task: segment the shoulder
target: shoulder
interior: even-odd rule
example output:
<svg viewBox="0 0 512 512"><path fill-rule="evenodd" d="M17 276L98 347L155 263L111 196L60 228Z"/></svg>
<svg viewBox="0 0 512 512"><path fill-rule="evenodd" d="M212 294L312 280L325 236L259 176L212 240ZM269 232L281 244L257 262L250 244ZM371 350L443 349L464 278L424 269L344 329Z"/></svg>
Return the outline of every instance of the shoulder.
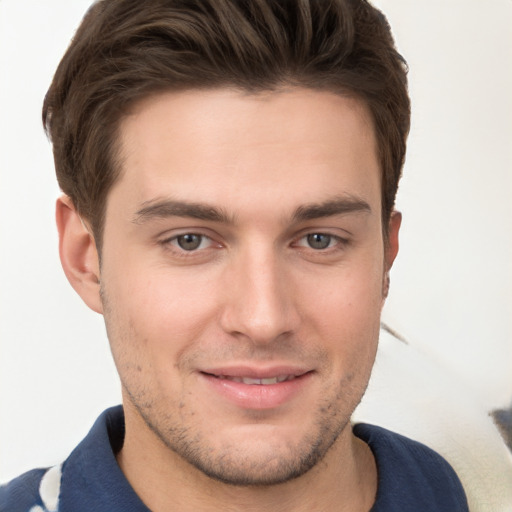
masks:
<svg viewBox="0 0 512 512"><path fill-rule="evenodd" d="M54 467L43 469L35 469L27 472L7 483L0 486L0 512L53 512L57 507L60 484L60 480L61 470L59 465Z"/></svg>
<svg viewBox="0 0 512 512"><path fill-rule="evenodd" d="M354 428L354 434L369 445L375 457L378 471L378 490L376 502L373 511L378 512L388 510L415 510L443 512L466 512L468 509L466 497L461 483L454 470L444 458L433 450L418 442L380 427L366 424L356 424Z"/></svg>
<svg viewBox="0 0 512 512"><path fill-rule="evenodd" d="M48 469L36 469L25 474L0 487L0 512L55 512L59 511L86 512L149 512L128 482L117 463L115 455L122 445L124 438L124 415L121 407L114 407L101 414L87 435L71 453L62 464Z"/></svg>
<svg viewBox="0 0 512 512"><path fill-rule="evenodd" d="M112 453L109 441L110 430L119 427L118 423L122 422L122 410L118 407L105 411L98 419L86 438L77 446L66 460L61 464L48 468L33 469L0 486L0 512L57 512L62 495L74 497L73 491L74 487L82 488L84 480L88 477L81 471L90 459L95 460L108 452ZM73 502L69 510L76 510L76 503ZM117 442L121 442L116 438L117 432L111 432Z"/></svg>

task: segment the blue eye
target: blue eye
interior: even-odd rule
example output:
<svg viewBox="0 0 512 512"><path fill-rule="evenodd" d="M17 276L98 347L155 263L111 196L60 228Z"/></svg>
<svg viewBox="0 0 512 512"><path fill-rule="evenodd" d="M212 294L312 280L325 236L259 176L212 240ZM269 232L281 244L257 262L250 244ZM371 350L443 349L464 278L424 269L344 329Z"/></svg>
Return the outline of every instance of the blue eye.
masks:
<svg viewBox="0 0 512 512"><path fill-rule="evenodd" d="M192 251L203 248L209 244L210 240L207 236L191 233L187 233L182 235L177 236L170 242L174 245L185 251Z"/></svg>
<svg viewBox="0 0 512 512"><path fill-rule="evenodd" d="M308 246L313 249L320 250L329 248L333 244L331 243L336 242L335 237L326 234L318 233L313 233L306 236Z"/></svg>

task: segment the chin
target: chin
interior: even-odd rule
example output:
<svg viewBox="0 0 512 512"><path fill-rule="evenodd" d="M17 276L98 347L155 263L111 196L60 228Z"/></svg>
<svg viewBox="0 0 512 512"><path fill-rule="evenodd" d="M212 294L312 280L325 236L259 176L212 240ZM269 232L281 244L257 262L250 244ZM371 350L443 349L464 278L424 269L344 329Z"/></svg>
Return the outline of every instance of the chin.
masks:
<svg viewBox="0 0 512 512"><path fill-rule="evenodd" d="M211 479L233 486L244 487L272 486L285 483L304 475L319 463L333 446L348 423L347 421L330 428L317 424L301 432L294 428L265 424L240 426L225 430L223 434L214 428L211 432L178 432L174 431L163 440L168 447L183 460ZM216 440L208 439L215 432Z"/></svg>
<svg viewBox="0 0 512 512"><path fill-rule="evenodd" d="M226 446L225 449L206 457L202 454L189 452L187 461L207 476L215 480L229 485L242 487L267 486L279 485L295 479L305 474L321 461L329 447L324 446L322 441L312 444L306 443L302 446L295 446L281 443L277 446L267 443L252 443L249 450L242 449L232 446Z"/></svg>

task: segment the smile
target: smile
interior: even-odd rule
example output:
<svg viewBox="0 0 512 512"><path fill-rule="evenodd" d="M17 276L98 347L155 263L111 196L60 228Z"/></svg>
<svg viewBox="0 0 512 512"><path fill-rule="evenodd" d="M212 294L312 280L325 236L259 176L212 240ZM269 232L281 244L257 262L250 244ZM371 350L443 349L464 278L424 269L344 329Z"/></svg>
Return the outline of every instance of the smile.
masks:
<svg viewBox="0 0 512 512"><path fill-rule="evenodd" d="M314 370L286 367L277 368L258 369L253 367L220 368L213 370L201 371L202 381L207 387L213 399L233 404L238 408L249 410L271 410L297 399L310 385L314 377Z"/></svg>

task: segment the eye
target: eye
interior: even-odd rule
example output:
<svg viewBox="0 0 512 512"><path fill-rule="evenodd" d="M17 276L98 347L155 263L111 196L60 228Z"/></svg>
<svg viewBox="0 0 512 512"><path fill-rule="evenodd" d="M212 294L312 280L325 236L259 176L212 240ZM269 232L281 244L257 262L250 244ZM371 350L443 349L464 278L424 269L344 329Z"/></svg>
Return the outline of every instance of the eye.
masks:
<svg viewBox="0 0 512 512"><path fill-rule="evenodd" d="M199 249L203 249L207 247L211 244L211 239L203 235L191 233L187 233L182 235L177 236L170 240L170 243L175 246L176 246L185 251L194 251Z"/></svg>
<svg viewBox="0 0 512 512"><path fill-rule="evenodd" d="M307 245L311 248L317 250L321 250L326 249L334 245L339 242L338 238L328 234L320 233L311 233L304 237L301 241L304 240Z"/></svg>

